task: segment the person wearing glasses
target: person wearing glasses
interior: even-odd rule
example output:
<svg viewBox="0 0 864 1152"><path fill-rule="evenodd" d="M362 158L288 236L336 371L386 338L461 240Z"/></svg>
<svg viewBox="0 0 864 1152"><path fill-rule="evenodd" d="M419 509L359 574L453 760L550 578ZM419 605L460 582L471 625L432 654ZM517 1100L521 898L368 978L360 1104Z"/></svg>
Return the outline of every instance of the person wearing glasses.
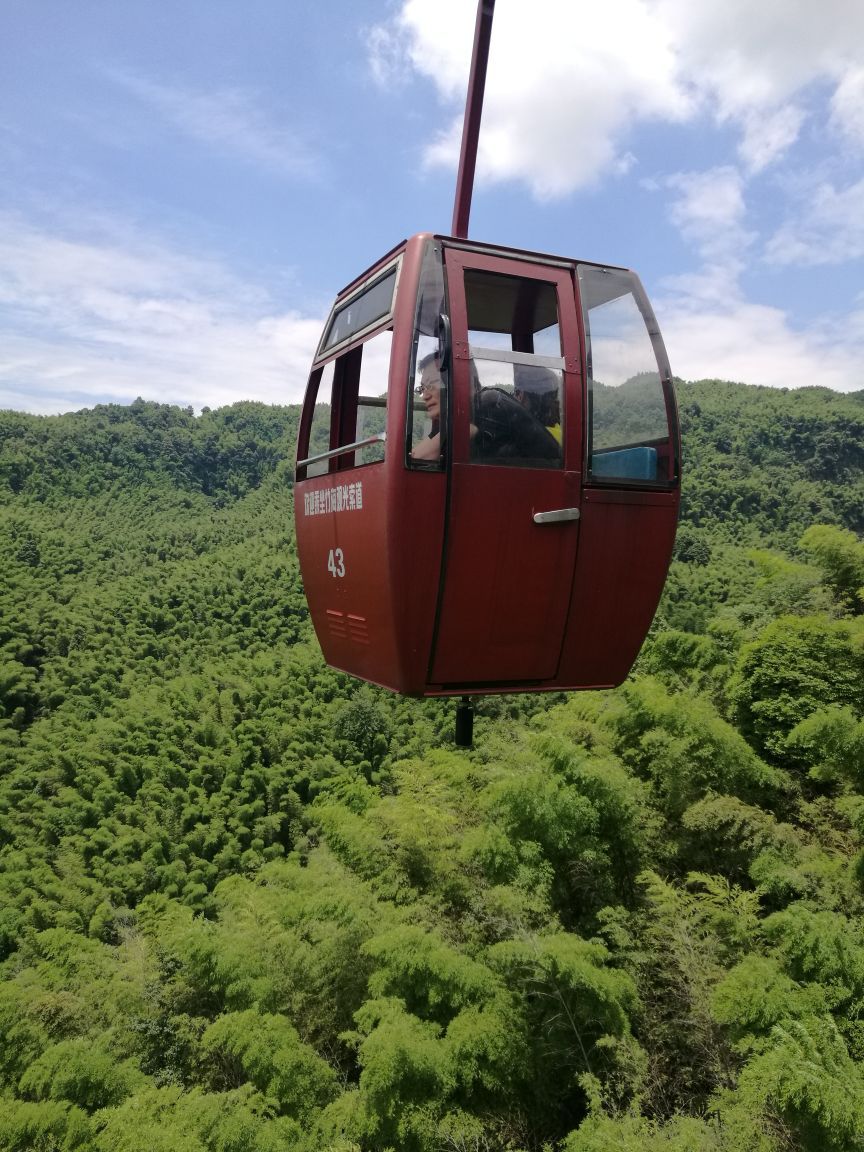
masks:
<svg viewBox="0 0 864 1152"><path fill-rule="evenodd" d="M423 401L430 424L429 433L415 444L411 453L411 460L418 461L436 462L440 460L442 451L440 427L441 421L442 381L437 354L433 352L426 356L419 362L420 380L417 391Z"/></svg>
<svg viewBox="0 0 864 1152"><path fill-rule="evenodd" d="M470 426L471 456L472 462L544 467L560 466L562 449L556 435L514 397L499 387L482 388L476 366L472 360L471 366L474 395L473 407L474 419ZM411 455L412 460L419 462L439 462L442 454L441 429L443 384L436 352L419 361L420 383L417 390L422 398L430 424L429 433L415 445Z"/></svg>

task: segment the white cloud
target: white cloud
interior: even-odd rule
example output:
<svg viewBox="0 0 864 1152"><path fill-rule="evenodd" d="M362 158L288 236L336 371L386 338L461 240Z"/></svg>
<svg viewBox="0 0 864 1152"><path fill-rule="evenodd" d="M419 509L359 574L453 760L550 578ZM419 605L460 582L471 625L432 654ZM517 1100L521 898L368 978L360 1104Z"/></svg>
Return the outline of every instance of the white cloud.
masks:
<svg viewBox="0 0 864 1152"><path fill-rule="evenodd" d="M798 137L805 114L793 104L782 108L771 110L749 110L741 119L743 134L738 150L740 158L748 171L754 174L762 171L785 153Z"/></svg>
<svg viewBox="0 0 864 1152"><path fill-rule="evenodd" d="M403 34L398 27L391 27L384 25L377 25L367 30L365 40L370 67L374 81L383 88L391 88L407 83L411 78L413 68Z"/></svg>
<svg viewBox="0 0 864 1152"><path fill-rule="evenodd" d="M479 179L523 181L540 198L565 195L616 170L633 127L644 121L678 122L705 113L738 129L740 163L753 174L781 159L798 137L809 113L809 99L814 85L826 85L834 93L833 122L849 135L864 140L861 91L864 86L864 5L858 0L758 0L610 0L598 5L571 4L568 0L534 0L530 5L504 0L496 8L478 168ZM380 82L400 76L407 65L436 83L442 103L455 107L453 119L427 149L429 163L456 165L476 6L461 0L405 0L392 22L380 26L370 40L371 63Z"/></svg>
<svg viewBox="0 0 864 1152"><path fill-rule="evenodd" d="M864 148L864 66L849 68L834 92L831 107L831 125L849 140L859 147Z"/></svg>
<svg viewBox="0 0 864 1152"><path fill-rule="evenodd" d="M453 0L440 0L434 5L427 0L405 0L392 21L373 28L368 39L374 74L381 83L394 79L404 79L406 67L434 80L444 100L464 102L465 87L470 61L476 10L473 5ZM441 28L446 28L447 34L441 35Z"/></svg>
<svg viewBox="0 0 864 1152"><path fill-rule="evenodd" d="M740 226L745 214L742 179L738 171L729 165L707 171L673 174L667 183L681 194L671 210L672 217L686 235L703 245L713 243L720 234L724 246L728 241L724 238L731 232L735 240L739 240Z"/></svg>
<svg viewBox="0 0 864 1152"><path fill-rule="evenodd" d="M782 265L806 265L837 264L864 257L864 179L839 191L831 183L823 183L809 191L801 206L788 221L775 232L766 245L765 256L770 263Z"/></svg>
<svg viewBox="0 0 864 1152"><path fill-rule="evenodd" d="M253 93L236 88L200 91L153 81L127 71L112 69L106 73L115 84L159 113L181 133L218 153L254 164L282 176L307 179L315 176L319 168L318 158L299 135L288 128L271 124L260 108Z"/></svg>
<svg viewBox="0 0 864 1152"><path fill-rule="evenodd" d="M264 292L237 279L214 262L184 256L140 237L80 240L30 226L18 219L0 219L0 407L24 407L31 411L58 412L95 402L94 397L126 403L138 396L175 403L214 407L244 398L274 403L299 403L324 318L278 312Z"/></svg>
<svg viewBox="0 0 864 1152"><path fill-rule="evenodd" d="M817 383L845 391L864 387L864 312L847 309L845 315L796 326L783 310L747 301L741 287L748 264L764 259L776 264L831 262L864 257L864 182L842 188L827 170L819 177L798 165L794 180L787 171L767 190L765 176L797 146L816 140L864 145L864 5L858 0L697 0L609 0L601 5L575 5L566 0L499 0L495 16L477 179L522 181L538 199L561 197L640 164L640 142L634 131L647 122L700 124L711 170L662 176L655 157L641 184L672 193L668 216L700 260L696 271L667 280L658 313L680 376L740 379L749 383L792 387ZM448 123L425 150L428 163L456 165L475 7L460 0L406 0L387 27L391 62L400 44L404 63L435 83L442 106L452 109ZM765 244L765 199L758 214L748 211L748 196L759 179L776 220L789 216ZM846 157L834 154L830 162L842 166Z"/></svg>
<svg viewBox="0 0 864 1152"><path fill-rule="evenodd" d="M478 160L478 178L492 180L520 179L540 198L556 197L595 182L603 175L629 166L633 159L623 142L628 124L634 120L661 119L680 120L691 113L690 94L676 81L676 69L667 33L640 0L607 0L602 6L562 5L559 0L536 0L530 5L502 4L496 9ZM397 41L414 69L435 82L443 103L455 106L455 116L427 149L428 163L456 166L476 10L461 0L407 0L384 40L390 60ZM385 73L377 53L372 64L379 78Z"/></svg>
<svg viewBox="0 0 864 1152"><path fill-rule="evenodd" d="M753 385L792 388L817 385L843 392L864 389L864 307L854 307L844 315L810 318L803 327L796 327L782 309L746 300L740 284L758 236L746 228L745 180L735 168L724 167L706 172L677 174L667 181L679 196L670 206L670 215L700 256L702 268L687 274L667 277L655 305L676 374L685 379L715 378L741 381ZM796 233L781 237L779 233L768 252L777 262L811 260L819 249L814 237L805 238ZM850 206L836 207L826 214L825 230L830 231ZM858 227L864 251L864 226Z"/></svg>
<svg viewBox="0 0 864 1152"><path fill-rule="evenodd" d="M864 390L864 309L852 313L842 321L820 322L803 331L792 330L782 310L748 302L735 295L719 301L709 285L707 296L677 295L655 301L662 330L673 359L672 368L677 376L691 380L708 378L739 381L752 385L794 388L806 386L823 386L839 391ZM692 291L696 286L691 280L688 285Z"/></svg>
<svg viewBox="0 0 864 1152"><path fill-rule="evenodd" d="M655 0L649 5L664 24L674 30L683 69L698 79L699 86L713 93L723 115L734 115L751 108L781 107L795 94L818 79L842 75L861 54L864 41L864 9L858 0L825 0L817 5L808 0L705 0L695 4L690 0Z"/></svg>
<svg viewBox="0 0 864 1152"><path fill-rule="evenodd" d="M676 285L681 292L690 291L704 300L721 301L738 294L738 280L745 267L745 259L756 238L755 233L745 228L746 208L744 197L744 182L738 170L729 165L702 172L677 173L667 179L666 185L678 194L669 206L669 215L684 237L695 249L702 263L702 269L694 274L667 279L667 283Z"/></svg>

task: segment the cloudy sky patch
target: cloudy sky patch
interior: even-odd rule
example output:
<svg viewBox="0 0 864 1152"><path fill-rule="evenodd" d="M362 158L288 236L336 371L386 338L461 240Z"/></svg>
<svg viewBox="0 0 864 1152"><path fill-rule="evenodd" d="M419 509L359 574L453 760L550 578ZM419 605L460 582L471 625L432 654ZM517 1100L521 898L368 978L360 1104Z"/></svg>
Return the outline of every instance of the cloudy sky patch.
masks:
<svg viewBox="0 0 864 1152"><path fill-rule="evenodd" d="M139 396L201 407L250 397L276 403L299 401L317 339L334 293L406 235L422 230L448 232L476 8L459 0L362 0L289 11L275 0L250 0L247 6L106 5L84 0L70 6L15 5L0 61L0 406L50 412ZM497 0L471 231L478 239L636 267L656 307L676 375L792 387L818 382L846 392L863 388L864 322L860 295L864 255L864 6L856 0L763 0L612 0L591 7L560 0Z"/></svg>

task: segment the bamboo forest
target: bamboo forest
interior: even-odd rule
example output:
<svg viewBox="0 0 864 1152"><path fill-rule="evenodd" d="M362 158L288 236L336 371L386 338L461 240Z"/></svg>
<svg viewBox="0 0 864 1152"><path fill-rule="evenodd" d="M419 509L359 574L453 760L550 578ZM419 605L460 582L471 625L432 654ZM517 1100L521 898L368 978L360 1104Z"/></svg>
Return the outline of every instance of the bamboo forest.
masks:
<svg viewBox="0 0 864 1152"><path fill-rule="evenodd" d="M453 701L405 699L350 679L324 665L307 613L294 550L292 492L298 409L247 402L201 412L142 401L49 417L0 412L0 1150L28 1152L861 1152L864 1130L864 392L786 391L704 380L679 384L684 466L682 512L672 567L652 629L628 680L614 691L481 697L471 750L453 746Z"/></svg>

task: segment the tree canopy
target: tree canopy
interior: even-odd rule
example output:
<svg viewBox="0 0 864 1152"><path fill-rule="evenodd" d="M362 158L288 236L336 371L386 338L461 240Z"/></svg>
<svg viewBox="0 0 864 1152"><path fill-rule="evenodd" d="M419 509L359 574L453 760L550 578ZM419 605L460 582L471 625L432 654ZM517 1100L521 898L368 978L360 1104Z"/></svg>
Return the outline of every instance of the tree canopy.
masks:
<svg viewBox="0 0 864 1152"><path fill-rule="evenodd" d="M489 1151L853 1152L864 1128L864 542L864 392L842 397L816 387L791 393L706 381L680 386L685 471L682 522L665 595L630 679L616 692L488 697L479 704L474 750L455 750L449 702L404 700L325 667L307 616L294 549L292 471L298 409L245 403L203 414L142 401L50 418L0 412L0 1149L32 1152L283 1152Z"/></svg>

